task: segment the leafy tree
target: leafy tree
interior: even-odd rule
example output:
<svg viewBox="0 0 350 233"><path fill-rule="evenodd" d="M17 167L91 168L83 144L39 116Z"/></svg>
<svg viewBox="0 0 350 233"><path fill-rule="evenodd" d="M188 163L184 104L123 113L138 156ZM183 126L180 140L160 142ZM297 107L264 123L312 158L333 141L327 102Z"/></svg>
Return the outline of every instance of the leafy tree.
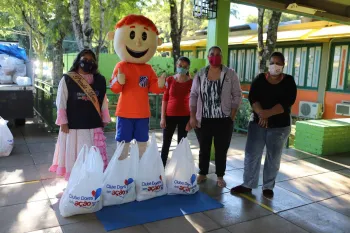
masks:
<svg viewBox="0 0 350 233"><path fill-rule="evenodd" d="M164 43L172 41L170 36L171 32L170 17L170 5L168 0L152 0L154 1L146 2L141 8L142 14L151 19L156 25L160 34L161 39L162 38ZM182 37L190 37L195 35L195 31L205 29L208 24L208 20L201 20L193 17L193 6L191 0L184 0L183 21L183 26ZM180 4L180 0L178 1Z"/></svg>
<svg viewBox="0 0 350 233"><path fill-rule="evenodd" d="M103 49L108 52L108 45L106 42L106 36L109 31L113 30L116 23L123 17L129 14L134 13L138 6L137 3L142 4L142 1L132 0L93 0L91 3L92 10L91 15L91 24L94 31L92 39L92 47L95 49L97 58L98 58L102 48Z"/></svg>
<svg viewBox="0 0 350 233"><path fill-rule="evenodd" d="M23 25L32 42L31 45L34 49L40 61L44 60L47 47L51 43L53 50L51 58L53 62L53 78L54 84L57 84L59 79L62 77L63 67L63 53L62 44L65 36L70 28L68 7L68 0L52 0L48 1L42 0L9 0L7 1L1 1L0 6L1 11L9 13L11 17L10 21L7 25L8 28L13 28L13 25Z"/></svg>

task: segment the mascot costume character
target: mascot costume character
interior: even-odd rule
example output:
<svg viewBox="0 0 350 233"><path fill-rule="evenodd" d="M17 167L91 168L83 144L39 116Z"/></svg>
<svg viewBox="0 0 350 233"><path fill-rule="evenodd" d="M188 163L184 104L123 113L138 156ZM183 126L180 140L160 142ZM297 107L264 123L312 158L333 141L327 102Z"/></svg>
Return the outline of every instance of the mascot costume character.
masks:
<svg viewBox="0 0 350 233"><path fill-rule="evenodd" d="M128 155L129 144L131 140L135 139L138 144L141 158L146 149L149 136L149 125L150 111L148 94L149 92L157 94L163 93L165 89L165 74L158 78L155 72L150 65L146 64L154 55L157 48L162 42L158 37L159 33L154 23L149 19L140 15L128 15L119 21L115 27L115 31L108 34L110 40L114 39L114 48L121 61L115 66L110 84L111 91L117 94L120 93L115 115L117 116L117 126L116 141L120 144L123 140L126 143L120 159L125 159Z"/></svg>

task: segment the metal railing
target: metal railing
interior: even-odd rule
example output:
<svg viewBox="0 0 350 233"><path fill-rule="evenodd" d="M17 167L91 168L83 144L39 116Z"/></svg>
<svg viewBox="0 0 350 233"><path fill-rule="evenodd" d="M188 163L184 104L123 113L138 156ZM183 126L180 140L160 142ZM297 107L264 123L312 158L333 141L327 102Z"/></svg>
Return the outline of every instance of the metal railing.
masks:
<svg viewBox="0 0 350 233"><path fill-rule="evenodd" d="M59 128L55 123L57 116L57 108L55 103L57 95L57 86L53 86L48 82L40 80L35 80L35 86L36 90L34 95L34 109L37 115L39 115L48 126L52 132L58 132ZM248 132L248 126L251 113L251 107L247 98L244 97L241 105L237 113L234 129L237 132ZM150 111L151 111L150 126L151 129L160 129L161 107L162 99L162 95L149 94ZM112 131L116 129L116 122L115 111L119 96L119 95L112 93L107 87L107 96L109 103L109 110L112 121L105 129L108 131ZM246 96L250 93L247 91L243 91L243 95ZM286 146L286 148L289 148L289 137Z"/></svg>
<svg viewBox="0 0 350 233"><path fill-rule="evenodd" d="M35 88L36 88L34 96L34 110L37 115L39 115L48 126L51 131L56 132L58 131L58 127L55 123L57 115L57 110L55 102L56 101L57 91L57 87L54 86L47 82L40 80L36 79L35 82Z"/></svg>
<svg viewBox="0 0 350 233"><path fill-rule="evenodd" d="M57 110L55 101L57 96L57 86L54 86L47 82L40 80L35 80L35 85L36 89L35 93L34 104L35 111L45 122L49 126L50 130L56 132L58 131L58 127L55 123L57 115ZM159 129L160 127L161 109L162 95L150 94L149 93L150 112L151 110L150 127L152 129ZM239 132L247 132L247 129L249 121L251 110L248 100L245 98L243 98L243 102L237 114L237 118L235 124L235 130ZM106 128L106 130L115 130L116 119L115 115L115 111L119 96L111 92L108 87L107 92L107 96L109 103L109 110L112 120L112 121ZM248 92L243 92L244 95L248 94Z"/></svg>
<svg viewBox="0 0 350 233"><path fill-rule="evenodd" d="M59 128L55 123L57 116L57 108L55 103L57 95L57 86L53 86L49 83L41 80L35 80L35 87L36 89L34 99L34 109L36 113L48 126L51 131L57 132ZM151 113L150 124L150 129L158 129L160 124L161 108L161 101L162 95L149 94L150 106ZM107 97L109 101L109 110L112 121L111 123L107 125L106 130L115 130L116 119L115 114L116 105L118 100L119 95L112 93L107 87Z"/></svg>

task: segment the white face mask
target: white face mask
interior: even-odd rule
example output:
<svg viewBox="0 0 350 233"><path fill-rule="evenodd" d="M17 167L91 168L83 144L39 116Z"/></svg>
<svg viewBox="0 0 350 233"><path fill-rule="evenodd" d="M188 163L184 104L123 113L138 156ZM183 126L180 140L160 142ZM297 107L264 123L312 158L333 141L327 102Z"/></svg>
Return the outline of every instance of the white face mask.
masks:
<svg viewBox="0 0 350 233"><path fill-rule="evenodd" d="M277 64L273 64L269 66L269 73L274 76L280 75L281 74L283 70L283 66L275 65Z"/></svg>

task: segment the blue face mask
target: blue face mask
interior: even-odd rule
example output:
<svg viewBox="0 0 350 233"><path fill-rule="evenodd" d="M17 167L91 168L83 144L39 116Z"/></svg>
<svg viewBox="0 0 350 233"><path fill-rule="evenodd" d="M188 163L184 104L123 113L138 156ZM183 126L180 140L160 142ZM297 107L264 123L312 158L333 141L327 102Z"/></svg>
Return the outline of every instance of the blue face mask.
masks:
<svg viewBox="0 0 350 233"><path fill-rule="evenodd" d="M181 67L177 67L176 72L181 75L186 75L188 71L189 70Z"/></svg>

